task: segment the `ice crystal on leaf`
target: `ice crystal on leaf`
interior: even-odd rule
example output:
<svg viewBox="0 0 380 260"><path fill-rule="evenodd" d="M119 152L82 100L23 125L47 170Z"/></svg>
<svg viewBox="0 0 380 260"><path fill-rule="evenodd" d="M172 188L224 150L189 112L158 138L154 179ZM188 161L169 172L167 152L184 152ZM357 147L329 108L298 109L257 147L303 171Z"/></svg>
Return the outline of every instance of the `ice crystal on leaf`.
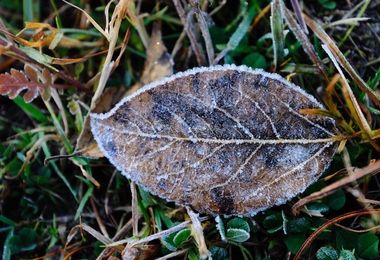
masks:
<svg viewBox="0 0 380 260"><path fill-rule="evenodd" d="M339 136L334 119L298 113L300 109L321 109L322 105L298 87L288 82L280 76L242 66L226 65L192 69L147 85L131 95L125 98L106 114L91 114L91 127L96 141L105 155L124 175L153 193L181 205L191 205L196 211L217 215L253 215L272 206L282 204L304 190L319 177L329 164L338 144Z"/></svg>

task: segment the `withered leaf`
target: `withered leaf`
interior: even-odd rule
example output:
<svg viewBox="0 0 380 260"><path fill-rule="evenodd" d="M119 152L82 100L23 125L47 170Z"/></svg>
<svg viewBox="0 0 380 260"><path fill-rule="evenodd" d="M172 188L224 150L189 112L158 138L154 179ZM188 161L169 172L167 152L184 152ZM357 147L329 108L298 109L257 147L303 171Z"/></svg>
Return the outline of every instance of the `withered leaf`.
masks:
<svg viewBox="0 0 380 260"><path fill-rule="evenodd" d="M304 190L319 177L329 164L342 137L338 132L334 120L321 116L300 114L299 109L319 109L323 106L298 87L288 82L278 75L267 73L261 70L253 70L244 66L225 65L205 68L196 68L147 85L131 95L125 98L106 114L91 114L91 128L98 145L108 159L126 176L154 194L181 205L191 205L196 211L213 214L236 215L253 215L272 206L282 204Z"/></svg>

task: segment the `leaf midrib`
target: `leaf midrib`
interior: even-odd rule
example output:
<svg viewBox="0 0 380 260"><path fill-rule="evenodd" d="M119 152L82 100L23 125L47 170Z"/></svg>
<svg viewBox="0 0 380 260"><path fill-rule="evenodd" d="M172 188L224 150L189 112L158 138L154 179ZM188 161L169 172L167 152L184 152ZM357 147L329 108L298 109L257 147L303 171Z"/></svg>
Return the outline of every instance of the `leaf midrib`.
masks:
<svg viewBox="0 0 380 260"><path fill-rule="evenodd" d="M121 134L125 134L134 135L142 137L162 139L166 139L170 141L176 140L177 141L190 141L194 143L199 142L211 143L224 144L233 144L237 145L242 144L298 144L319 143L338 142L343 140L345 136L339 135L335 135L328 138L310 139L263 139L233 139L229 140L221 139L215 139L192 137L180 137L167 135L155 134L149 134L140 132L128 131L121 131L114 129Z"/></svg>

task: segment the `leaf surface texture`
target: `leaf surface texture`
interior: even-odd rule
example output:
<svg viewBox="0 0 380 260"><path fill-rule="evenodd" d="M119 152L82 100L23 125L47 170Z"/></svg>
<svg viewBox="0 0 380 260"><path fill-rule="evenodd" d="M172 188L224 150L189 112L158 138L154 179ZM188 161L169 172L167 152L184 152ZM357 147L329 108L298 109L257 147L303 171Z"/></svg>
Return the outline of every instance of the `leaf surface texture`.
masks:
<svg viewBox="0 0 380 260"><path fill-rule="evenodd" d="M319 109L324 108L314 98L278 75L250 69L244 66L225 65L205 68L196 68L147 85L131 95L125 98L106 114L91 114L91 127L96 141L105 155L124 175L153 193L181 205L190 205L197 211L211 214L238 215L253 215L272 206L282 204L304 190L319 177L329 164L337 148L339 136L334 120L321 116L300 114L299 109Z"/></svg>

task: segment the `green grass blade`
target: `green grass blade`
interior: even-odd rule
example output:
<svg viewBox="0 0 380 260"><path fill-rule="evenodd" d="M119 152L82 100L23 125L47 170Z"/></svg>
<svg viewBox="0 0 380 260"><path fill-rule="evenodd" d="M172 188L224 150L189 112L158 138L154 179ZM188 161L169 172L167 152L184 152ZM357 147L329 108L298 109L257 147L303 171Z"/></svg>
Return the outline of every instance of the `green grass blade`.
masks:
<svg viewBox="0 0 380 260"><path fill-rule="evenodd" d="M10 238L14 236L14 228L11 228L7 236L3 247L2 258L4 260L10 260L11 258L11 253L9 244Z"/></svg>
<svg viewBox="0 0 380 260"><path fill-rule="evenodd" d="M69 182L62 172L60 170L56 163L53 161L49 161L50 165L52 166L56 173L62 180L68 188L76 201L79 202L79 200L77 196L76 191L74 190ZM51 154L46 143L43 143L42 148L45 154L46 158L52 157L51 156Z"/></svg>
<svg viewBox="0 0 380 260"><path fill-rule="evenodd" d="M275 67L278 68L280 67L284 60L284 39L283 20L281 10L280 1L276 0L271 3L271 11L272 11L270 19L273 43L274 53L274 60L273 62Z"/></svg>
<svg viewBox="0 0 380 260"><path fill-rule="evenodd" d="M88 189L81 200L76 212L74 219L75 220L77 220L79 216L80 216L83 211L83 209L93 192L93 185L90 184Z"/></svg>
<svg viewBox="0 0 380 260"><path fill-rule="evenodd" d="M34 118L38 121L42 123L48 123L49 121L45 115L37 108L33 105L24 101L22 97L18 96L12 100L27 114Z"/></svg>

